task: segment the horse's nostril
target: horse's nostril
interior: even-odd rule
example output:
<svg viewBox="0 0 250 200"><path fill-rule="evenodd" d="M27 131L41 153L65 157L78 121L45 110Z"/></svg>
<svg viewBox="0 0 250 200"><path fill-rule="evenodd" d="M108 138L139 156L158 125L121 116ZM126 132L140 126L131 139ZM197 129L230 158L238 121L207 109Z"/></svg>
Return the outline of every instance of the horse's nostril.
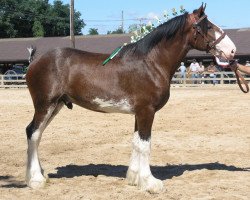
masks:
<svg viewBox="0 0 250 200"><path fill-rule="evenodd" d="M235 52L234 48L231 52L233 55Z"/></svg>

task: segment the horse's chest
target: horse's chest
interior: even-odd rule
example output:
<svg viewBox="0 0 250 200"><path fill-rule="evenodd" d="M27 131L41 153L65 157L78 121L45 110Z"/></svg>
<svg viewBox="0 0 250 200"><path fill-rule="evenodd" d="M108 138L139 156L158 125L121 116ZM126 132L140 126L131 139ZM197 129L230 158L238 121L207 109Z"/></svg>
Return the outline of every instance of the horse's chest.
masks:
<svg viewBox="0 0 250 200"><path fill-rule="evenodd" d="M158 92L157 97L156 103L157 101L156 108L157 110L161 109L168 101L170 96L170 93L169 88L165 88L167 89L161 90L162 91Z"/></svg>

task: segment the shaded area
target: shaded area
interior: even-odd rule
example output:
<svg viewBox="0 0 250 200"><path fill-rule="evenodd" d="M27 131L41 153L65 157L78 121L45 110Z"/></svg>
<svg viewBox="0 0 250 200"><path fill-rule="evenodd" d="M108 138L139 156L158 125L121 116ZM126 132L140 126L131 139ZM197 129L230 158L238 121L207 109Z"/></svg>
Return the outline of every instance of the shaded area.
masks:
<svg viewBox="0 0 250 200"><path fill-rule="evenodd" d="M7 178L7 180L13 177L11 176L0 176L0 180L6 180Z"/></svg>
<svg viewBox="0 0 250 200"><path fill-rule="evenodd" d="M20 181L14 180L16 179L12 176L7 175L5 176L0 176L0 187L5 188L22 188L27 187L26 183L24 181Z"/></svg>
<svg viewBox="0 0 250 200"><path fill-rule="evenodd" d="M57 173L54 173L48 174L49 178L61 178L65 177L66 178L70 178L82 176L92 176L97 177L98 175L102 175L116 177L124 177L126 176L126 172L128 168L127 166L121 165L117 165L97 164L98 165L92 164L87 165L83 166L75 165L70 164L72 165L68 165L61 167L57 167Z"/></svg>
<svg viewBox="0 0 250 200"><path fill-rule="evenodd" d="M49 178L70 178L82 176L92 176L97 177L98 175L102 175L116 177L125 177L128 167L123 165L116 165L100 164L94 165L96 164L83 165L85 166L73 165L72 164L61 167L56 168L58 172L49 174ZM250 168L240 168L233 166L229 166L215 162L216 163L194 164L195 165L189 164L178 165L156 166L151 166L151 170L155 177L161 180L170 179L175 176L180 176L186 171L192 171L205 169L212 170L222 170L235 172L233 171L239 171L250 172L249 170Z"/></svg>
<svg viewBox="0 0 250 200"><path fill-rule="evenodd" d="M206 169L209 170L219 170L235 172L236 171L246 172L250 172L249 169L250 168L241 168L234 166L230 166L216 162L214 163L194 164L172 165L168 165L164 167L157 167L159 166L153 167L151 168L152 172L155 176L157 178L163 180L167 179L171 179L172 177L176 177L180 176L186 171L193 171Z"/></svg>

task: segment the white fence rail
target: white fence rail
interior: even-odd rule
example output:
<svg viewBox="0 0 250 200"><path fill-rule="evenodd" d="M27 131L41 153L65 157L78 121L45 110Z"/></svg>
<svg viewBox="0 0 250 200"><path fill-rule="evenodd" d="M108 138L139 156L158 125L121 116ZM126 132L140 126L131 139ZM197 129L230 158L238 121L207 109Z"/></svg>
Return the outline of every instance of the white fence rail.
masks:
<svg viewBox="0 0 250 200"><path fill-rule="evenodd" d="M0 75L0 88L23 88L27 87L25 77L24 79L24 74L20 74L16 75Z"/></svg>
<svg viewBox="0 0 250 200"><path fill-rule="evenodd" d="M176 72L172 80L172 84L183 84L187 86L195 84L235 84L236 82L236 78L234 73L232 72L219 72L213 73L217 76L214 78L210 78L211 73L207 73L207 72L200 74L196 74L198 78L191 78L193 74L186 74L186 78L181 78L181 74L180 72ZM27 87L26 82L24 75L0 75L0 88L23 88ZM250 81L250 76L243 74L244 78L248 81Z"/></svg>
<svg viewBox="0 0 250 200"><path fill-rule="evenodd" d="M206 72L205 72L201 74L195 74L196 76L196 78L191 78L192 76L192 74L186 74L186 78L181 78L181 74L180 72L176 72L172 80L172 83L175 84L187 84L185 85L194 84L233 84L237 83L236 77L234 72L215 72L214 75L210 73ZM248 83L249 80L250 82L250 76L247 75L242 73L242 75Z"/></svg>

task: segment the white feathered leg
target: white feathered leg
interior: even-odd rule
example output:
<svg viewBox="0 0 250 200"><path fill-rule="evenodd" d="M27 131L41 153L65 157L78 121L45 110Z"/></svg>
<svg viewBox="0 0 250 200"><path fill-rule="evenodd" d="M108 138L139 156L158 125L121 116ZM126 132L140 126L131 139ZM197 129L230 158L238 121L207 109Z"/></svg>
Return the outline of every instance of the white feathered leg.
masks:
<svg viewBox="0 0 250 200"><path fill-rule="evenodd" d="M62 105L63 104L59 104L58 106L53 105L46 111L43 117L42 116L43 112L39 117L43 119L41 120L39 125L37 129L35 131L36 126L34 126L34 122L31 123L28 128L28 142L27 159L26 180L28 186L32 188L36 189L44 187L47 181L48 181L48 177L44 177L44 172L40 164L38 154L38 148L41 138L42 134L44 130L48 124L53 118L57 112L61 109Z"/></svg>
<svg viewBox="0 0 250 200"><path fill-rule="evenodd" d="M39 129L35 131L30 139L28 139L28 153L27 151L28 157L27 162L26 179L27 185L32 188L35 189L41 188L45 186L46 180L46 179L43 174L43 171L40 165L38 155L38 146L41 136L41 132Z"/></svg>
<svg viewBox="0 0 250 200"><path fill-rule="evenodd" d="M132 143L132 154L130 160L130 164L127 173L127 180L130 186L131 185L138 185L139 177L139 168L140 160L139 149L137 148L139 141L139 137L138 132L135 132L134 135Z"/></svg>
<svg viewBox="0 0 250 200"><path fill-rule="evenodd" d="M150 169L149 162L151 144L150 139L148 140L141 140L138 134L138 132L135 132L132 144L133 144L133 149L129 167L127 174L127 179L130 185L138 185L140 189L145 190L151 193L157 193L163 190L163 184L161 180L155 178L152 174Z"/></svg>

